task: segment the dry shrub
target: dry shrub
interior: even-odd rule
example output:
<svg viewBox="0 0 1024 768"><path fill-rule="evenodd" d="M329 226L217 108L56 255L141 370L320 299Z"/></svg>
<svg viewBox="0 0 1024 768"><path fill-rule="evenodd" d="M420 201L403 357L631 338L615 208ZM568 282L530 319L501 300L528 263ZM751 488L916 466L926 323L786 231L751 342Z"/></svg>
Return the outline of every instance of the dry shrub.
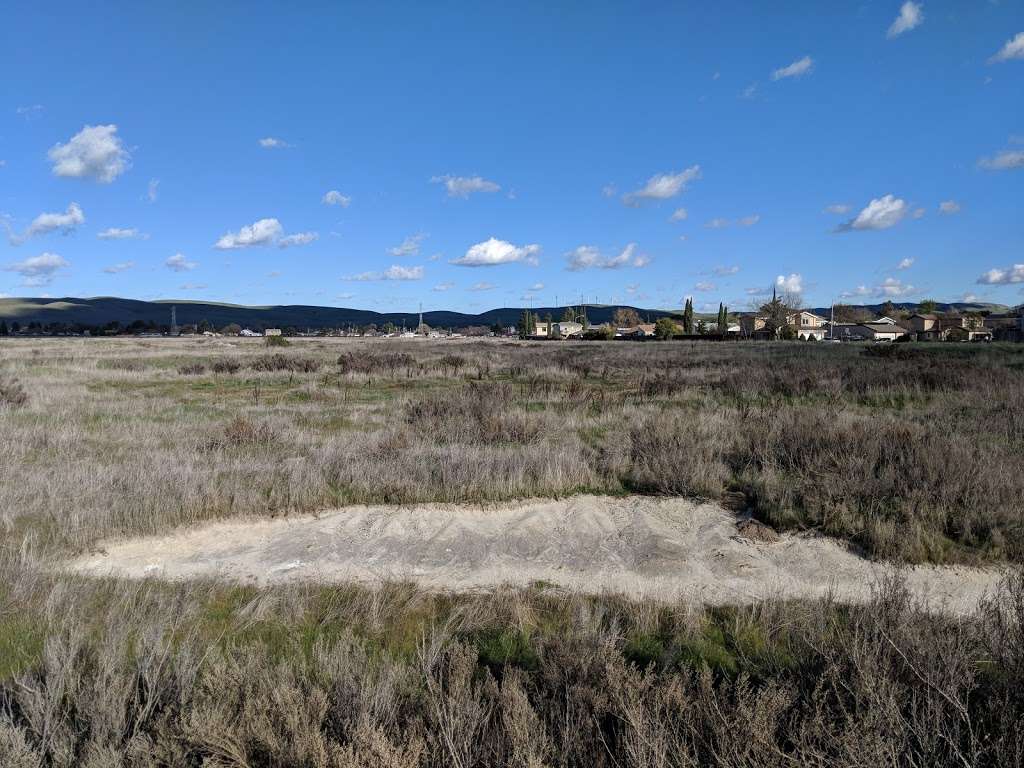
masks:
<svg viewBox="0 0 1024 768"><path fill-rule="evenodd" d="M260 372L276 372L280 371L310 373L318 371L320 367L320 361L312 358L290 356L283 354L277 353L270 355L266 355L255 359L249 364L252 370ZM280 337L267 337L271 338L282 338Z"/></svg>
<svg viewBox="0 0 1024 768"><path fill-rule="evenodd" d="M223 438L218 445L241 446L266 446L275 442L276 435L273 429L267 424L253 421L245 417L239 416L234 419L224 428Z"/></svg>
<svg viewBox="0 0 1024 768"><path fill-rule="evenodd" d="M236 374L241 368L241 363L235 360L228 358L222 358L213 362L211 366L212 371L217 374Z"/></svg>
<svg viewBox="0 0 1024 768"><path fill-rule="evenodd" d="M466 387L440 395L433 395L412 401L405 406L405 421L421 435L441 443L498 444L526 444L537 443L544 437L543 423L537 416L517 410L509 412L504 406L514 398L512 388L509 384L486 385L471 383Z"/></svg>
<svg viewBox="0 0 1024 768"><path fill-rule="evenodd" d="M198 375L203 375L206 371L205 365L198 363L191 363L179 367L178 370L179 375L187 376Z"/></svg>
<svg viewBox="0 0 1024 768"><path fill-rule="evenodd" d="M16 378L2 375L0 375L0 407L4 407L17 408L25 406L28 402L29 396L26 390Z"/></svg>
<svg viewBox="0 0 1024 768"><path fill-rule="evenodd" d="M337 363L341 374L364 374L368 375L377 374L386 375L392 378L396 376L399 370L404 369L408 375L418 367L415 359L411 354L403 352L385 352L381 353L359 352L350 352L339 356Z"/></svg>
<svg viewBox="0 0 1024 768"><path fill-rule="evenodd" d="M629 429L627 446L628 462L624 477L628 487L638 492L716 498L724 491L729 475L724 459L731 436L731 425L722 419L707 415L688 416L678 414L646 417Z"/></svg>

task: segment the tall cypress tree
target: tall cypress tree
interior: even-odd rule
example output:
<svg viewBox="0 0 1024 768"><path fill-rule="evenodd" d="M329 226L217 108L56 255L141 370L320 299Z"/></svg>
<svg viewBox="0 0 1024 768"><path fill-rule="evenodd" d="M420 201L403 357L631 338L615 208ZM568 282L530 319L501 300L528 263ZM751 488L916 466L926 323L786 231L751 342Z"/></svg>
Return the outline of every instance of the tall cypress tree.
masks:
<svg viewBox="0 0 1024 768"><path fill-rule="evenodd" d="M724 305L721 301L718 312L717 327L717 331L720 336L727 332L727 318Z"/></svg>
<svg viewBox="0 0 1024 768"><path fill-rule="evenodd" d="M692 298L687 298L684 309L683 316L684 333L689 335L694 333L693 312Z"/></svg>

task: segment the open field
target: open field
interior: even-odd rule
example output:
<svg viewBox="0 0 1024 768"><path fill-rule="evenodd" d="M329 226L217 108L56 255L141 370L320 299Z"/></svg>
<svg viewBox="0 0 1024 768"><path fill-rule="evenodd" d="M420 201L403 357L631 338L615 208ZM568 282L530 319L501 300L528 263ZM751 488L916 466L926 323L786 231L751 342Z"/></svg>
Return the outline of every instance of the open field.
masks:
<svg viewBox="0 0 1024 768"><path fill-rule="evenodd" d="M0 723L0 765L334 766L505 765L1012 765L1024 763L1024 669L1019 652L1024 643L1024 347L954 345L873 347L801 344L516 343L492 341L299 340L280 350L237 339L19 339L0 342ZM879 563L989 567L987 586L1002 578L999 596L973 599L953 616L925 610L913 570L904 585L883 578L863 605L798 592L750 605L705 606L685 595L586 594L619 584L582 577L569 589L537 572L485 593L451 594L400 580L378 586L264 579L252 585L211 581L207 570L186 581L94 579L59 570L63 562L100 563L145 537L193 538L200 526L219 525L215 547L245 547L247 537L288 529L323 511L370 504L369 537L351 544L359 529L345 529L349 566L376 552L372 535L414 514L453 505L498 519L520 499L557 499L556 514L588 494L611 498L606 504L711 510L707 541L734 554L747 546L765 558L826 534L845 544L825 543L871 573L857 552ZM423 561L453 569L490 564L486 556L438 564L450 543L487 544L471 530L450 530L426 513ZM727 511L746 511L788 535L779 545L748 545L731 539ZM672 537L644 521L657 564ZM514 515L495 529L512 551L518 547ZM580 556L592 548L585 529L564 536ZM382 540L402 575L405 546ZM559 534L538 516L536 544ZM621 560L646 550L633 546L613 551ZM297 546L318 546L316 527Z"/></svg>

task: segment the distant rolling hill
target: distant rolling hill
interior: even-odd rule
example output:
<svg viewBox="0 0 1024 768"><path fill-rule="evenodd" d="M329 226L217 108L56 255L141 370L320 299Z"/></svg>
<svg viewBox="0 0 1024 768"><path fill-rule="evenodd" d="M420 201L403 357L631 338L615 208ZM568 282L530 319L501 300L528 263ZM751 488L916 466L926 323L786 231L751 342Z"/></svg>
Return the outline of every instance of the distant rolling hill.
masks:
<svg viewBox="0 0 1024 768"><path fill-rule="evenodd" d="M218 328L234 323L249 328L292 327L302 330L391 323L413 329L418 323L418 313L381 313L357 309L304 305L248 306L223 303L186 301L145 301L112 297L65 298L16 298L0 299L0 318L9 324L16 321L23 326L33 322L45 324L60 323L102 326L115 321L126 327L136 321L166 325L170 324L171 305L176 306L178 325L196 324L204 320ZM450 311L423 312L423 321L432 327L453 328L472 326L516 325L523 308L504 307L477 314L469 314ZM608 322L618 308L635 309L642 318L651 322L663 316L679 316L680 312L613 305L587 305L587 317L593 323ZM1003 305L975 303L939 303L939 311L1007 311ZM548 315L560 320L565 307L537 307L532 310L543 318ZM868 311L878 314L884 305L864 305ZM896 307L913 311L917 305L902 302ZM827 317L830 308L824 307L811 310Z"/></svg>
<svg viewBox="0 0 1024 768"><path fill-rule="evenodd" d="M32 322L47 324L64 323L100 326L116 321L125 327L137 321L169 326L172 305L176 307L178 325L196 324L204 320L218 328L234 323L247 327L294 327L301 330L392 323L398 326L415 327L419 321L418 313L381 313L357 309L301 305L253 306L187 301L144 301L111 297L20 298L0 299L0 319L10 323L16 321L24 326ZM423 312L424 322L432 327L449 328L495 324L516 325L523 308L504 307L477 314L470 314L448 311ZM587 317L593 323L607 322L619 306L601 306L587 305ZM642 318L652 321L675 313L668 311L635 308ZM533 311L542 317L550 313L557 321L566 307L536 307Z"/></svg>

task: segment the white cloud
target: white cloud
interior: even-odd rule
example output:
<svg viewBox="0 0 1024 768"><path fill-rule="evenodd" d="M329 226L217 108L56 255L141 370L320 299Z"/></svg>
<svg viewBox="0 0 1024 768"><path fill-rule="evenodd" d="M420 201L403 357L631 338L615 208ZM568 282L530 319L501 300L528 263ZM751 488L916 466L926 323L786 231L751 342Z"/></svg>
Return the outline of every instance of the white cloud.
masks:
<svg viewBox="0 0 1024 768"><path fill-rule="evenodd" d="M679 221L686 220L688 217L688 211L684 208L677 208L670 217L670 221L674 222Z"/></svg>
<svg viewBox="0 0 1024 768"><path fill-rule="evenodd" d="M165 261L165 266L169 269L176 272L180 272L191 271L199 265L195 262L188 261L184 255L180 253L176 253Z"/></svg>
<svg viewBox="0 0 1024 768"><path fill-rule="evenodd" d="M107 274L117 274L132 269L136 264L132 261L128 261L109 266L104 268L103 272Z"/></svg>
<svg viewBox="0 0 1024 768"><path fill-rule="evenodd" d="M906 202L889 194L873 200L853 219L839 226L835 231L842 232L864 230L882 230L890 228L897 224L906 216L908 209Z"/></svg>
<svg viewBox="0 0 1024 768"><path fill-rule="evenodd" d="M827 213L839 215L846 214L851 210L851 206L847 204L831 204L824 209Z"/></svg>
<svg viewBox="0 0 1024 768"><path fill-rule="evenodd" d="M913 210L911 215L913 219L918 220L922 218L926 215L927 211L924 207L918 207Z"/></svg>
<svg viewBox="0 0 1024 768"><path fill-rule="evenodd" d="M982 168L988 170L993 170L997 171L1024 168L1024 150L1004 150L991 157L980 158L978 165Z"/></svg>
<svg viewBox="0 0 1024 768"><path fill-rule="evenodd" d="M276 218L266 218L257 221L251 225L242 227L237 233L226 233L215 243L214 247L223 250L269 245L282 235L283 231L281 224Z"/></svg>
<svg viewBox="0 0 1024 768"><path fill-rule="evenodd" d="M758 213L738 219L737 224L743 227L749 227L754 225L759 222L761 217Z"/></svg>
<svg viewBox="0 0 1024 768"><path fill-rule="evenodd" d="M48 156L53 164L52 172L57 176L75 178L91 178L101 183L110 183L129 168L131 159L120 138L116 136L117 125L86 126L65 144L57 144L49 150Z"/></svg>
<svg viewBox="0 0 1024 768"><path fill-rule="evenodd" d="M606 184L602 189L603 196L608 197L612 197L616 195L617 189L614 184Z"/></svg>
<svg viewBox="0 0 1024 768"><path fill-rule="evenodd" d="M8 231L8 238L11 245L19 245L33 237L55 231L60 231L66 235L71 234L77 227L85 222L85 217L82 208L75 202L71 202L64 213L40 213L20 236L12 231L10 225L5 222L5 226Z"/></svg>
<svg viewBox="0 0 1024 768"><path fill-rule="evenodd" d="M704 226L710 229L719 229L728 227L729 223L728 219L722 218L715 218L706 222Z"/></svg>
<svg viewBox="0 0 1024 768"><path fill-rule="evenodd" d="M781 275L776 277L775 285L777 290L784 293L798 294L803 292L802 275L793 273L787 276Z"/></svg>
<svg viewBox="0 0 1024 768"><path fill-rule="evenodd" d="M876 296L888 298L897 298L904 297L915 292L917 290L914 286L904 283L897 278L887 277L882 283L875 287Z"/></svg>
<svg viewBox="0 0 1024 768"><path fill-rule="evenodd" d="M275 148L291 148L291 144L281 139L273 137L259 138L259 145L264 148L274 149Z"/></svg>
<svg viewBox="0 0 1024 768"><path fill-rule="evenodd" d="M902 4L899 14L892 23L887 32L887 37L891 39L899 36L904 33L914 29L924 21L923 6L921 3L916 3L908 0Z"/></svg>
<svg viewBox="0 0 1024 768"><path fill-rule="evenodd" d="M340 206L338 207L346 208L350 205L352 198L339 192L338 190L331 190L323 195L321 202L325 205Z"/></svg>
<svg viewBox="0 0 1024 768"><path fill-rule="evenodd" d="M14 110L17 115L29 120L39 116L44 111L44 106L40 104L33 104L35 105L19 106Z"/></svg>
<svg viewBox="0 0 1024 768"><path fill-rule="evenodd" d="M536 292L540 291L544 289L545 285L544 283L539 282L530 286L528 290L531 292Z"/></svg>
<svg viewBox="0 0 1024 768"><path fill-rule="evenodd" d="M960 212L961 208L960 204L952 200L939 202L939 210L942 214L949 215L955 214Z"/></svg>
<svg viewBox="0 0 1024 768"><path fill-rule="evenodd" d="M401 244L392 248L388 252L393 256L399 257L414 256L419 255L420 249L420 245L427 236L425 233L419 233L405 238Z"/></svg>
<svg viewBox="0 0 1024 768"><path fill-rule="evenodd" d="M355 294L347 292L336 295L336 299L341 300L347 300L355 297Z"/></svg>
<svg viewBox="0 0 1024 768"><path fill-rule="evenodd" d="M486 241L471 246L463 257L452 260L452 264L471 267L490 266L521 262L533 265L538 264L537 256L542 248L536 244L517 246L509 242L497 239L492 237Z"/></svg>
<svg viewBox="0 0 1024 768"><path fill-rule="evenodd" d="M912 257L906 257L901 260L897 266L897 270L905 270L911 268L915 262L915 259Z"/></svg>
<svg viewBox="0 0 1024 768"><path fill-rule="evenodd" d="M746 99L751 99L755 96L758 85L756 82L749 85L740 92L740 97Z"/></svg>
<svg viewBox="0 0 1024 768"><path fill-rule="evenodd" d="M179 286L179 290L193 291L200 290L204 290L207 288L207 284L197 283L193 283L189 282L183 284Z"/></svg>
<svg viewBox="0 0 1024 768"><path fill-rule="evenodd" d="M637 253L637 243L629 243L617 256L607 256L601 253L597 247L589 245L583 245L566 254L568 263L567 268L571 271L579 271L591 268L608 269L617 269L627 267L641 268L650 264L650 259L645 255Z"/></svg>
<svg viewBox="0 0 1024 768"><path fill-rule="evenodd" d="M13 263L4 267L3 270L19 274L24 278L24 286L34 286L49 285L59 270L70 266L69 262L57 254L45 252L37 256L30 257L22 261Z"/></svg>
<svg viewBox="0 0 1024 768"><path fill-rule="evenodd" d="M1005 268L994 268L980 276L977 280L977 284L1000 285L1015 284L1024 283L1024 264L1015 264Z"/></svg>
<svg viewBox="0 0 1024 768"><path fill-rule="evenodd" d="M695 284L694 289L699 292L708 292L716 290L717 287L715 283L708 281L702 281Z"/></svg>
<svg viewBox="0 0 1024 768"><path fill-rule="evenodd" d="M304 232L297 233L283 237L278 241L278 247L283 249L288 247L306 245L317 240L319 236L317 232Z"/></svg>
<svg viewBox="0 0 1024 768"><path fill-rule="evenodd" d="M1006 42L1004 46L994 55L988 61L988 63L1006 62L1016 59L1024 59L1024 32L1020 32L1014 37Z"/></svg>
<svg viewBox="0 0 1024 768"><path fill-rule="evenodd" d="M435 285L432 290L436 292L445 292L455 287L455 282L446 282Z"/></svg>
<svg viewBox="0 0 1024 768"><path fill-rule="evenodd" d="M805 56L787 66L774 70L771 75L772 81L777 81L786 78L803 76L813 71L813 59L809 56Z"/></svg>
<svg viewBox="0 0 1024 768"><path fill-rule="evenodd" d="M148 235L140 232L135 228L120 228L112 227L97 233L97 238L103 240L138 239L147 239Z"/></svg>
<svg viewBox="0 0 1024 768"><path fill-rule="evenodd" d="M741 270L738 266L719 266L712 270L713 274L720 277L729 276L736 274Z"/></svg>
<svg viewBox="0 0 1024 768"><path fill-rule="evenodd" d="M465 177L459 176L445 175L443 176L435 176L430 179L430 183L440 183L445 186L448 196L466 198L475 193L491 193L500 191L501 187L497 183L485 179L479 176Z"/></svg>
<svg viewBox="0 0 1024 768"><path fill-rule="evenodd" d="M147 198L150 203L156 202L158 195L158 191L160 180L155 178L149 180L147 187Z"/></svg>
<svg viewBox="0 0 1024 768"><path fill-rule="evenodd" d="M495 289L497 287L495 284L488 282L478 282L469 287L467 290L475 292L487 291Z"/></svg>
<svg viewBox="0 0 1024 768"><path fill-rule="evenodd" d="M406 267L398 265L394 265L381 272L365 272L341 278L348 281L409 281L422 279L424 275L423 267L419 266L415 267Z"/></svg>
<svg viewBox="0 0 1024 768"><path fill-rule="evenodd" d="M646 200L664 200L675 196L686 189L687 183L701 178L701 170L699 165L694 165L676 173L658 174L650 177L644 186L639 189L623 195L622 200L625 205L635 206Z"/></svg>

